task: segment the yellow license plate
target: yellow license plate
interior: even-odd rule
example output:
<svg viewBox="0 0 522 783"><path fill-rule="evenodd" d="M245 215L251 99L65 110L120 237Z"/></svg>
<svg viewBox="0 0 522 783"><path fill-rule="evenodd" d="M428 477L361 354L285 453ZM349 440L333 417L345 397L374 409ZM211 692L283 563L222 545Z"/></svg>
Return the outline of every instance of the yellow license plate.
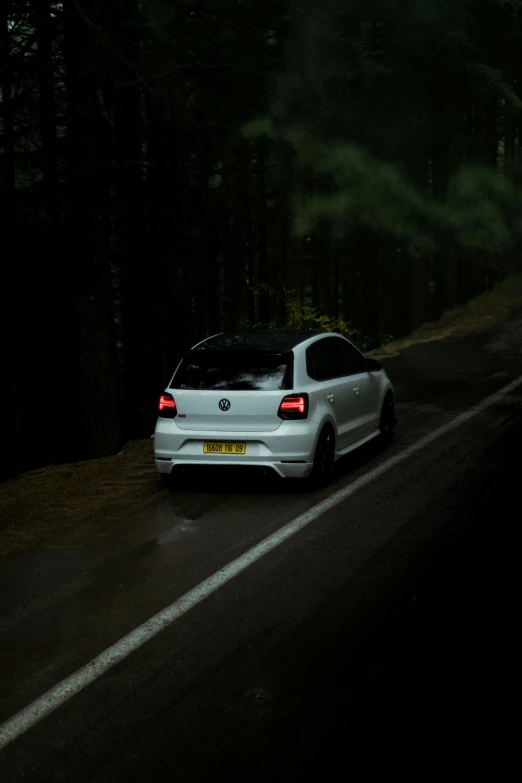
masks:
<svg viewBox="0 0 522 783"><path fill-rule="evenodd" d="M230 442L204 442L203 449L203 453L229 454L234 455L241 455L246 453L246 443Z"/></svg>

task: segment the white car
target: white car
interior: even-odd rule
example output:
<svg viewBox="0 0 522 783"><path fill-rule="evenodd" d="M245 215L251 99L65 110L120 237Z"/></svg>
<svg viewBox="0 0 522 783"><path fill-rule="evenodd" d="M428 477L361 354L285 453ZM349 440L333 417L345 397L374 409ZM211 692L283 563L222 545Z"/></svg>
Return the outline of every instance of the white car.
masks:
<svg viewBox="0 0 522 783"><path fill-rule="evenodd" d="M155 463L163 480L169 481L174 468L185 466L247 465L270 469L281 477L309 477L315 484L326 484L331 477L335 461L378 435L391 441L396 423L393 387L382 366L374 360L368 359L348 340L338 334L288 331L267 331L238 334L217 334L195 345L181 361L159 401L159 413L154 436Z"/></svg>

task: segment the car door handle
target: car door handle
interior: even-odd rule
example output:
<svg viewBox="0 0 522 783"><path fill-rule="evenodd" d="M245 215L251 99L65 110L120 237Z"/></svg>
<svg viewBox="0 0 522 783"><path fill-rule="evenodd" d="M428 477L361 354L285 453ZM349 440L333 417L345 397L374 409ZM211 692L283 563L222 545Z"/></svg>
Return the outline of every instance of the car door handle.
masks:
<svg viewBox="0 0 522 783"><path fill-rule="evenodd" d="M335 396L332 394L328 394L326 398L328 402L334 402Z"/></svg>
<svg viewBox="0 0 522 783"><path fill-rule="evenodd" d="M360 394L359 393L359 387L353 387L353 393L356 395Z"/></svg>

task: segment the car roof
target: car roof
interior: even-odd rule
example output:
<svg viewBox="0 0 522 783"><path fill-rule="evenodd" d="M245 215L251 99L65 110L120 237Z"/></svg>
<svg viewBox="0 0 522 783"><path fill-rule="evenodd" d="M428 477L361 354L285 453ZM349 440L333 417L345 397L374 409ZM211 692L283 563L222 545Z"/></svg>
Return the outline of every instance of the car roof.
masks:
<svg viewBox="0 0 522 783"><path fill-rule="evenodd" d="M286 353L290 351L296 346L312 337L325 334L321 332L309 330L258 330L249 332L233 333L224 333L213 336L195 346L192 350L203 351L223 350L230 351L263 351L281 353Z"/></svg>

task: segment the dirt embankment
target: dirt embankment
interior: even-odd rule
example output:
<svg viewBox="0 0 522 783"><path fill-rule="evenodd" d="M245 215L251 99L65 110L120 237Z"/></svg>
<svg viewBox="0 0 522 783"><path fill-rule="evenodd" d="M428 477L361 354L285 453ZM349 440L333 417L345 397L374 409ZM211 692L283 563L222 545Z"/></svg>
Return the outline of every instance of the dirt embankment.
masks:
<svg viewBox="0 0 522 783"><path fill-rule="evenodd" d="M421 402L430 397L434 400L459 388L504 376L522 374L522 277L517 276L506 281L491 291L444 315L437 323L425 325L408 337L392 342L372 352L372 356L382 361L395 385L398 398L402 401L413 400Z"/></svg>
<svg viewBox="0 0 522 783"><path fill-rule="evenodd" d="M119 454L105 458L42 468L25 474L0 485L0 561L20 552L42 546L57 533L65 532L96 518L107 516L119 511L124 512L137 504L142 504L160 496L162 491L159 486L154 468L152 440L148 439L129 442Z"/></svg>
<svg viewBox="0 0 522 783"><path fill-rule="evenodd" d="M490 352L497 350L501 344L495 339L497 334L504 335L502 345L506 352L521 355L522 347L520 340L522 332L522 274L508 279L489 292L485 293L461 306L445 313L436 323L427 323L408 336L390 342L371 352L371 355L384 361L395 357L412 347L420 348L434 342L440 342L448 338L461 338L476 335L483 338Z"/></svg>

